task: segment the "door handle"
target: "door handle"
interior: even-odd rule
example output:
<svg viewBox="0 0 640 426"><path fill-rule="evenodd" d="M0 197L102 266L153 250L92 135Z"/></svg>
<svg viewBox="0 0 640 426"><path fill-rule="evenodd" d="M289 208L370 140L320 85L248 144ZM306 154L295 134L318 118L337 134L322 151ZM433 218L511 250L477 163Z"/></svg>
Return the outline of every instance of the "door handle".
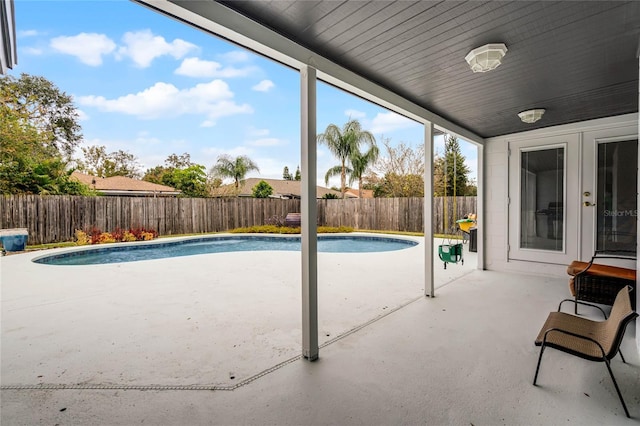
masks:
<svg viewBox="0 0 640 426"><path fill-rule="evenodd" d="M593 207L595 206L595 203L590 203L589 201L585 201L583 204L583 206L588 207L590 206Z"/></svg>

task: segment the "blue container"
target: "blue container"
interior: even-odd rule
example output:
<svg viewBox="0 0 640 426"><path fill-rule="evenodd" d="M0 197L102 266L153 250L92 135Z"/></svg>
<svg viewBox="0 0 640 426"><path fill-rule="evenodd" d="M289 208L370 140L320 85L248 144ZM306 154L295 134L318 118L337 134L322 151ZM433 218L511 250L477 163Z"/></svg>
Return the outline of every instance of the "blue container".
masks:
<svg viewBox="0 0 640 426"><path fill-rule="evenodd" d="M0 241L2 244L4 250L8 252L23 251L24 252L28 236L28 233L26 229L9 229L5 230L0 230Z"/></svg>

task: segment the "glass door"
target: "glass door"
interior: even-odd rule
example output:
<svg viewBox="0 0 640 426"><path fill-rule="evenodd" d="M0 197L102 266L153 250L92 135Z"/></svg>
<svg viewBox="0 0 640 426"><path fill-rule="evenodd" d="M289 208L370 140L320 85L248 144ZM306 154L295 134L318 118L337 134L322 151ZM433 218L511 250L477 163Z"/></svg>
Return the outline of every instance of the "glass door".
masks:
<svg viewBox="0 0 640 426"><path fill-rule="evenodd" d="M577 166L579 162L579 153L577 140L575 136L553 137L537 140L529 140L509 143L509 236L508 259L550 263L567 264L574 260L577 253L578 222L577 218L579 198L575 195L578 191Z"/></svg>
<svg viewBox="0 0 640 426"><path fill-rule="evenodd" d="M636 201L637 187L637 176L638 140L623 140L612 142L602 142L597 144L597 170L596 201L595 205L596 213L596 250L611 254L620 251L627 252L635 257L636 251L637 219L637 205Z"/></svg>
<svg viewBox="0 0 640 426"><path fill-rule="evenodd" d="M596 250L612 254L622 250L635 257L637 243L638 143L637 126L626 126L621 128L588 132L584 134L582 192L581 206L582 212L581 249L580 258L588 261Z"/></svg>

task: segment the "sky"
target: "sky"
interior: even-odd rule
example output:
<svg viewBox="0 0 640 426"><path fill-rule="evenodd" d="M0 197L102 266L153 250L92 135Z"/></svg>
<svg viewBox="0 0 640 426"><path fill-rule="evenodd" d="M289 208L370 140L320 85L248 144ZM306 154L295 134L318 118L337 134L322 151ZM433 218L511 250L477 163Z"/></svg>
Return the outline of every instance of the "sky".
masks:
<svg viewBox="0 0 640 426"><path fill-rule="evenodd" d="M15 0L18 55L18 64L9 74L17 77L22 73L43 76L73 98L79 114L84 140L81 146L103 145L109 153L122 149L136 156L141 171L162 164L169 155L189 153L192 161L210 169L220 155L247 155L259 166L259 172L252 172L246 176L281 179L285 165L293 174L300 163L300 81L298 72L240 47L126 0L98 1L47 1ZM423 143L423 126L413 121L319 81L317 88L317 130L320 134L330 123L341 127L350 119L358 119L365 130L372 132L384 154L382 138L389 139L392 146L403 143L414 148ZM317 152L317 182L323 186L326 171L339 163L325 147L319 146ZM475 180L477 167L477 150L472 144L462 141L460 147ZM436 140L436 152L443 152L441 137ZM329 186L339 186L339 178L329 181Z"/></svg>

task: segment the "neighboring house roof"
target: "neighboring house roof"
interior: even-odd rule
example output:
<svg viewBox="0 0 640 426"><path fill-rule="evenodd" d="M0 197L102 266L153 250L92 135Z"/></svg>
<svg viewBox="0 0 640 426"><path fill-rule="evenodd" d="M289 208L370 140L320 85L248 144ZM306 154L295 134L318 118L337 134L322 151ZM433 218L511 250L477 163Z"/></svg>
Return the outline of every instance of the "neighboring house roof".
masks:
<svg viewBox="0 0 640 426"><path fill-rule="evenodd" d="M153 183L121 176L115 176L106 178L102 178L74 171L71 176L81 182L88 185L93 189L107 195L124 195L147 196L176 196L181 192L168 186Z"/></svg>
<svg viewBox="0 0 640 426"><path fill-rule="evenodd" d="M252 190L260 181L264 181L270 185L273 189L272 198L285 198L292 199L301 197L301 182L293 180L284 180L260 178L246 178L240 185L237 194L234 184L226 185L220 187L213 190L212 195L216 197L234 196L247 197L253 196ZM341 191L336 191L322 186L316 186L317 198L321 198L326 194L333 194L341 198ZM347 195L348 198L353 198L355 197Z"/></svg>
<svg viewBox="0 0 640 426"><path fill-rule="evenodd" d="M348 189L346 192L348 196L351 195L358 198L374 198L374 192L373 190L361 189L363 190L355 189Z"/></svg>

